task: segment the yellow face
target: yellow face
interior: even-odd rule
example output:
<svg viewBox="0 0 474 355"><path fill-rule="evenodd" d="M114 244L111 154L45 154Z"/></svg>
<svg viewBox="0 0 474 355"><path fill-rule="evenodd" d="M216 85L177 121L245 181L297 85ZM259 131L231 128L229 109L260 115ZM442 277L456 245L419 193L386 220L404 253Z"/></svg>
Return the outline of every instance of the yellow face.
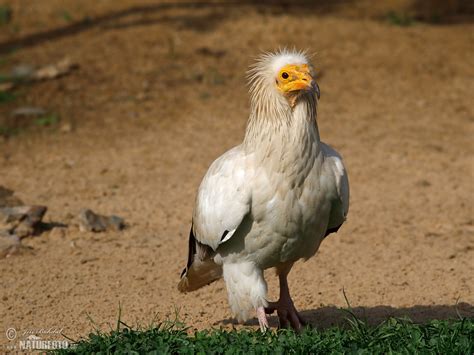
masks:
<svg viewBox="0 0 474 355"><path fill-rule="evenodd" d="M296 65L286 65L280 70L276 79L276 84L278 89L286 96L291 96L290 93L295 93L302 90L310 90L314 87L314 83L309 66L306 64L300 64Z"/></svg>

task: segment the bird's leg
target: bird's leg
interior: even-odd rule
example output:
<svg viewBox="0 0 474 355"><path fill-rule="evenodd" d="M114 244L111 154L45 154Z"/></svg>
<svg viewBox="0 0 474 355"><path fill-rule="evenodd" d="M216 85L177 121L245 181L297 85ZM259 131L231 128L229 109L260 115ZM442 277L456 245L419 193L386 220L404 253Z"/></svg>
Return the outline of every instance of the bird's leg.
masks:
<svg viewBox="0 0 474 355"><path fill-rule="evenodd" d="M290 325L294 330L300 331L306 324L298 313L291 298L288 285L287 276L291 268L292 264L290 264L289 267L286 267L279 272L280 289L280 299L276 302L269 302L268 307L265 308L265 312L269 314L273 313L276 310L279 318L280 328L286 328Z"/></svg>
<svg viewBox="0 0 474 355"><path fill-rule="evenodd" d="M269 326L266 314L265 308L261 306L256 309L257 317L260 326L260 330L263 332L264 332L269 329Z"/></svg>

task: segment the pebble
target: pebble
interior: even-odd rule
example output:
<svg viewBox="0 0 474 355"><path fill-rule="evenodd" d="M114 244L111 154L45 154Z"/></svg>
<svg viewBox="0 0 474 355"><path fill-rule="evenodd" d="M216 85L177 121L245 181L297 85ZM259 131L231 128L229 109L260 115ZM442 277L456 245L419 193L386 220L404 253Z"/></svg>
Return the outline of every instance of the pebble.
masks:
<svg viewBox="0 0 474 355"><path fill-rule="evenodd" d="M18 236L14 235L8 235L4 233L0 233L0 259L7 257L14 254L20 249L21 243L20 239Z"/></svg>
<svg viewBox="0 0 474 355"><path fill-rule="evenodd" d="M35 116L35 117L44 115L48 112L46 110L40 107L26 106L24 107L20 107L11 112L11 116L16 117L26 117Z"/></svg>
<svg viewBox="0 0 474 355"><path fill-rule="evenodd" d="M103 232L107 230L112 230L119 231L125 228L125 223L123 218L114 215L110 216L106 216L98 214L89 209L82 209L79 215L79 229L83 232L87 231L92 232Z"/></svg>
<svg viewBox="0 0 474 355"><path fill-rule="evenodd" d="M21 238L34 234L36 229L40 226L42 219L47 210L47 206L17 206L13 207L0 207L0 231L9 234L13 234Z"/></svg>

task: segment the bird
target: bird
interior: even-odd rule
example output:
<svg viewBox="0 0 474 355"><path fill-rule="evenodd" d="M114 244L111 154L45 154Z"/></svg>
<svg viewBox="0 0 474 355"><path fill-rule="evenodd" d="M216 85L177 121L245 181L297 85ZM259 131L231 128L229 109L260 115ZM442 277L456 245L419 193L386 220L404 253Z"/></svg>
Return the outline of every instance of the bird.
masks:
<svg viewBox="0 0 474 355"><path fill-rule="evenodd" d="M178 284L178 290L184 293L191 292L222 278L225 282L230 309L239 322L243 322L255 315L263 332L269 329L267 314L278 313L279 327L300 330L307 324L296 309L289 292L288 275L296 261L309 259L317 252L323 239L338 230L345 221L349 210L349 180L341 155L334 149L321 141L316 118L320 92L316 79L316 72L305 51L283 49L261 54L247 72L250 98L250 112L242 143L226 152L211 164L197 191L188 243L188 259ZM271 302L267 298L267 284L264 277L264 270L274 268L279 280L279 300Z"/></svg>

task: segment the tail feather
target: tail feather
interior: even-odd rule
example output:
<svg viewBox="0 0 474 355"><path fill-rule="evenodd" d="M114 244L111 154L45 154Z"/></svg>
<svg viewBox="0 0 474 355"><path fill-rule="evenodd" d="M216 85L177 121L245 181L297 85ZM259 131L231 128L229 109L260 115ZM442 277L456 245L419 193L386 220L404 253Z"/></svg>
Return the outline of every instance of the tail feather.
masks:
<svg viewBox="0 0 474 355"><path fill-rule="evenodd" d="M181 274L181 279L178 285L178 290L181 292L188 292L193 291L209 284L217 280L222 277L222 267L214 262L212 257L213 255L213 251L210 247L203 244L196 240L193 231L193 227L191 226L189 241L188 259L186 267Z"/></svg>
<svg viewBox="0 0 474 355"><path fill-rule="evenodd" d="M222 267L211 260L207 260L203 261L196 261L192 264L190 268L183 270L185 271L178 285L178 290L181 292L190 292L196 290L213 282L221 278L222 276Z"/></svg>

